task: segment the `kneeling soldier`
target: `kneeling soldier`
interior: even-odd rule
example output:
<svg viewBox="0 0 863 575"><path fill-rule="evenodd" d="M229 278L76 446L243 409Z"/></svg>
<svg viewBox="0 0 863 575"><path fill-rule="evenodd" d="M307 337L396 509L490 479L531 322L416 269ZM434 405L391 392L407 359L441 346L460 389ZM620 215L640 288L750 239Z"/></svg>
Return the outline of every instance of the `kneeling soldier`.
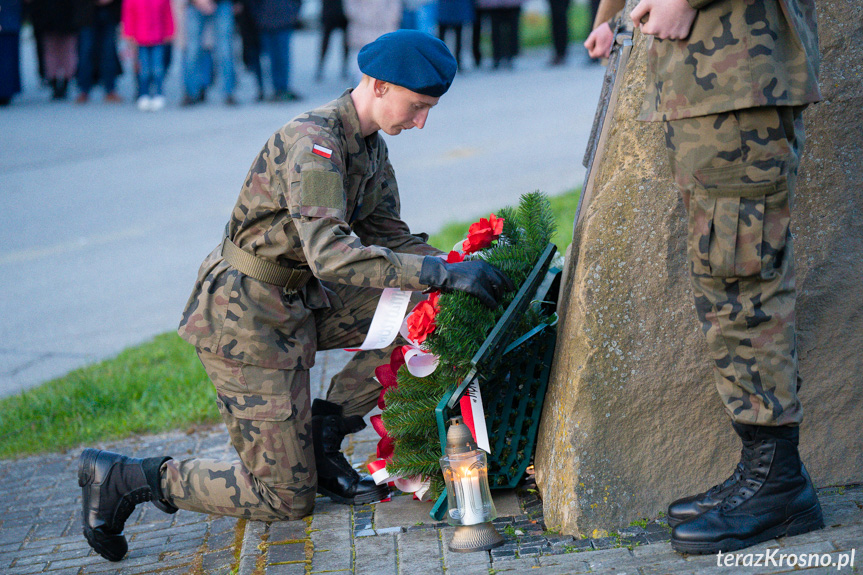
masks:
<svg viewBox="0 0 863 575"><path fill-rule="evenodd" d="M267 521L303 518L312 511L317 491L345 505L367 503L386 497L388 489L358 475L339 450L344 436L364 428L363 418L374 406L381 387L371 376L375 367L386 362L391 349L359 352L331 382L326 401L317 399L310 406L309 375L317 350L360 346L368 330L382 288L459 290L476 295L488 306L495 306L504 292L514 288L507 277L482 260L446 265L424 235L413 235L400 217L400 196L381 130L390 135L425 124L430 110L450 86L456 71L456 61L443 42L417 31L401 30L384 36L363 48L357 59L364 76L358 86L330 103L297 117L269 138L247 175L221 245L205 259L179 328L180 336L193 344L217 391L217 403L241 461L231 462L195 458L180 460L164 457L137 459L94 449L85 450L79 460L79 484L83 489L84 533L90 545L106 559L119 562L128 551L123 526L136 504L149 501L168 514L182 509Z"/></svg>

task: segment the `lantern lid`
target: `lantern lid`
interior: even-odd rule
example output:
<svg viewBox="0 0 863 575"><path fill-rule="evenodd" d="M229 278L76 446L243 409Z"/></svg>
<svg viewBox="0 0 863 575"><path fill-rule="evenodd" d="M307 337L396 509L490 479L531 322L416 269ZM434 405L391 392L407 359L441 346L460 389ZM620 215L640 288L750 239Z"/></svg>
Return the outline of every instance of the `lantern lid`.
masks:
<svg viewBox="0 0 863 575"><path fill-rule="evenodd" d="M465 453L476 450L477 446L470 430L463 420L461 416L457 416L450 419L450 424L447 433L446 455L453 455Z"/></svg>

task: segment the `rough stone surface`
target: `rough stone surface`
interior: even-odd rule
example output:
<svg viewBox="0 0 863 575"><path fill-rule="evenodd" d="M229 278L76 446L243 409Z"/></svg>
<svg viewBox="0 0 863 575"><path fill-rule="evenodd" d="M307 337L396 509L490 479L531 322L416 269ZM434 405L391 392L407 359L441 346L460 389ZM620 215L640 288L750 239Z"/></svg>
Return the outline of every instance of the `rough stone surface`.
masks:
<svg viewBox="0 0 863 575"><path fill-rule="evenodd" d="M603 160L599 167L592 201L575 233L563 280L558 345L536 451L537 482L542 492L547 526L570 534L591 534L596 528L614 531L640 518L656 517L673 498L699 491L725 478L733 468L740 449L715 390L707 350L695 316L685 263L685 211L672 183L660 125L634 121L642 98L646 64L644 38L637 34ZM858 423L863 417L863 268L863 163L861 53L863 6L848 0L826 0L818 3L823 59L821 80L824 100L806 112L808 139L800 173L793 224L797 239L798 323L805 418L800 449L818 486L863 482L863 442Z"/></svg>

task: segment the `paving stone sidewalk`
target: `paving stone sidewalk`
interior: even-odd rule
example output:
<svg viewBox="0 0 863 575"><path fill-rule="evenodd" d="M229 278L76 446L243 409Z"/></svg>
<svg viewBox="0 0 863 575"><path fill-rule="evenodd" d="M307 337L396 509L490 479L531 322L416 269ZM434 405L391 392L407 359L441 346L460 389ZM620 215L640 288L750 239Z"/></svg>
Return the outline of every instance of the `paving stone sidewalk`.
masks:
<svg viewBox="0 0 863 575"><path fill-rule="evenodd" d="M668 528L661 519L641 525L634 525L602 538L578 539L545 530L541 504L529 481L516 490L493 492L500 518L494 523L508 541L490 552L452 553L447 548L454 528L429 518L430 503L417 502L405 494L379 504L349 507L318 498L314 514L305 520L273 523L252 522L183 511L168 516L150 505L139 506L126 524L130 551L123 561L111 564L92 552L81 534L80 493L76 480L78 448L67 452L0 462L0 575L47 573L54 575L110 574L221 575L300 575L323 573L346 575L453 575L539 573L546 575L591 573L646 574L783 573L801 570L776 563L782 554L824 554L834 563L854 552L855 565L839 569L834 565L804 569L803 574L858 573L863 559L863 485L820 490L827 528L816 532L770 541L745 551L765 555L766 567L718 566L716 556L682 556L670 550ZM232 458L233 452L224 429L219 426L137 438L100 446L135 456L166 454L178 457L194 454L218 458ZM322 352L312 373L312 397L324 396L330 377L348 358L346 352ZM350 438L345 448L352 463L358 468L373 456L377 438L370 426Z"/></svg>

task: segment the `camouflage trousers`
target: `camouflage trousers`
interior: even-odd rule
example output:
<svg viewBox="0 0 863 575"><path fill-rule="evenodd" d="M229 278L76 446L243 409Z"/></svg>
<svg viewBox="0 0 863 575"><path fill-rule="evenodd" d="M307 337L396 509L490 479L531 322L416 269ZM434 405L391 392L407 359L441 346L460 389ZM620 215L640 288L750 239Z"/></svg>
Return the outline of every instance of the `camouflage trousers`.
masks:
<svg viewBox="0 0 863 575"><path fill-rule="evenodd" d="M799 381L795 329L795 286L793 241L789 227L800 154L805 143L801 107L763 107L665 122L666 141L674 177L688 212L688 257L696 310L713 359L716 387L733 421L755 425L798 425L803 415L798 397Z"/></svg>
<svg viewBox="0 0 863 575"><path fill-rule="evenodd" d="M297 519L308 515L313 509L317 485L317 476L312 438L309 370L270 369L242 363L199 349L198 354L217 392L217 403L240 461L225 461L197 458L167 461L162 468L162 489L171 502L181 509L267 521ZM315 311L317 350L358 347L363 342L376 308L381 290L328 284L340 301L336 307ZM343 370L333 377L327 395L328 400L343 406L345 415L365 415L374 407L382 386L372 378L376 367L388 362L392 348L402 343L398 340L387 349L356 352ZM424 296L415 292L409 310Z"/></svg>

